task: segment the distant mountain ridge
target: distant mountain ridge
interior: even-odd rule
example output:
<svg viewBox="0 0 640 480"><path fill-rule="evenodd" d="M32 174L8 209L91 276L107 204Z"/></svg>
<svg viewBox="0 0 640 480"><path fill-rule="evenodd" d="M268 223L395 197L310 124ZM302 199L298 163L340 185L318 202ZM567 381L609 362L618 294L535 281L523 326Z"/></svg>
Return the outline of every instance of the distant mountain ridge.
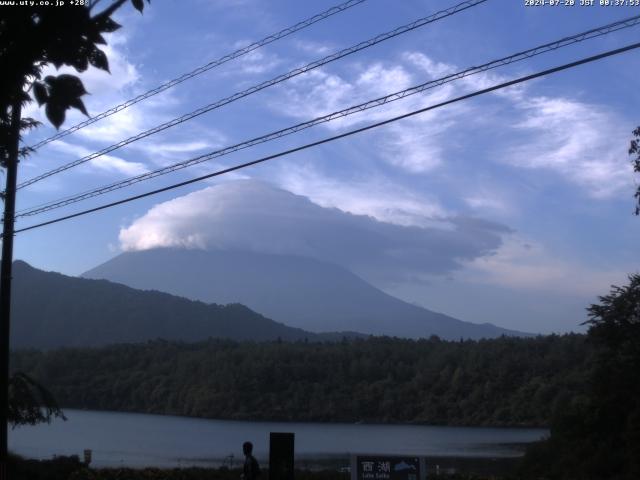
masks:
<svg viewBox="0 0 640 480"><path fill-rule="evenodd" d="M66 346L89 347L120 343L143 342L160 338L167 340L193 342L213 337L237 340L330 340L332 336L321 336L275 322L239 304L223 305L207 304L156 291L141 291L108 281L71 277L53 272L45 272L32 267L23 261L15 261L13 269L11 339L13 348L33 348L48 349Z"/></svg>
<svg viewBox="0 0 640 480"><path fill-rule="evenodd" d="M105 279L135 288L158 290L200 301L220 303L240 303L268 317L290 326L314 332L344 331L412 338L428 337L434 335L449 340L491 338L502 335L525 336L529 334L504 329L488 323L478 324L467 322L408 303L382 292L348 270L336 265L304 257L256 253L247 251L213 250L156 249L124 253L83 274L84 278Z"/></svg>

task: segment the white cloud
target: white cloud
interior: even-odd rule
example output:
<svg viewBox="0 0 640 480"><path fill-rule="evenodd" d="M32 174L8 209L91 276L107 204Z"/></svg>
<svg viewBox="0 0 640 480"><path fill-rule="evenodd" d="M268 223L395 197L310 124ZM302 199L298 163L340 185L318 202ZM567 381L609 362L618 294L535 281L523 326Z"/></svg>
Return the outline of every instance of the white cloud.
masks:
<svg viewBox="0 0 640 480"><path fill-rule="evenodd" d="M355 92L354 86L337 75L329 74L322 70L316 69L288 81L284 89L284 98L278 97L272 103L273 109L292 117L306 120L330 113L346 106L349 99L353 99ZM334 126L333 122L326 125L330 128Z"/></svg>
<svg viewBox="0 0 640 480"><path fill-rule="evenodd" d="M281 97L273 104L273 108L298 119L308 120L399 91L421 82L405 65L375 63L360 70L352 80L321 70L311 72L289 83L283 101ZM428 173L443 162L446 143L441 136L456 123L455 118L465 108L459 105L451 108L427 112L383 128L374 141L376 148L376 156L385 162L400 168L409 173ZM446 85L441 88L419 94L369 110L323 124L327 128L335 131L361 124L379 121L440 102L451 97L455 91L452 85ZM436 69L445 68L437 65Z"/></svg>
<svg viewBox="0 0 640 480"><path fill-rule="evenodd" d="M563 292L573 295L599 295L611 285L625 283L626 273L620 269L603 269L591 268L564 258L560 258L547 250L543 244L516 235L504 236L504 241L495 254L474 259L467 264L467 268L458 275L458 278L477 283L493 285L518 290L554 293Z"/></svg>
<svg viewBox="0 0 640 480"><path fill-rule="evenodd" d="M74 156L64 161L72 161L97 151L107 145L115 144L174 118L176 107L184 100L173 90L167 90L83 128L71 136L65 137L63 141L54 142L37 151L30 162L33 174L39 173L40 166L46 163L41 156L48 155L53 150ZM103 155L82 166L85 172L102 172L123 174L129 176L136 175L149 171L145 163L162 166L193 156L198 153L215 149L222 144L225 137L216 130L193 122L188 129L173 128L134 142L115 151L110 155ZM90 114L97 114L134 97L144 91L148 86L142 85L141 76L137 67L127 56L128 37L119 33L108 37L109 45L102 47L109 59L112 74L90 67L86 72L79 74L68 66L57 70L48 66L43 75L70 73L79 76L90 94L82 97ZM39 109L35 103L30 104L27 113L41 120L46 126L38 134L46 136L49 123L44 117L44 109ZM87 119L79 112L72 109L67 112L67 118L62 129ZM51 188L45 190L66 188L65 184L52 180Z"/></svg>
<svg viewBox="0 0 640 480"><path fill-rule="evenodd" d="M80 73L71 67L63 66L58 70L52 65L46 66L42 71L42 79L50 75L55 76L63 74L71 74L80 78L89 94L83 97L83 101L90 115L100 113L121 99L123 93L131 94L140 81L140 74L137 67L128 61L124 50L127 39L123 34L119 33L115 35L107 35L106 39L110 44L100 46L107 56L110 67L110 73L104 71L91 66L84 72ZM33 117L48 125L49 123L44 113L44 107L39 107L35 101L29 104L24 111L24 115ZM72 109L67 112L67 119L63 128L86 119L80 112ZM122 117L122 121L126 122L128 118L122 116L122 112L117 116Z"/></svg>
<svg viewBox="0 0 640 480"><path fill-rule="evenodd" d="M110 73L91 67L81 76L87 90L91 94L96 94L103 95L111 92L118 93L122 91L136 86L140 80L141 76L136 66L128 61L125 51L127 41L126 37L119 33L107 38L108 45L101 46L109 61L109 65Z"/></svg>
<svg viewBox="0 0 640 480"><path fill-rule="evenodd" d="M84 165L84 169L94 167L103 171L122 173L128 175L137 175L147 171L146 166L139 162L131 162L115 156L109 155L104 155L91 160ZM51 147L61 152L70 154L77 158L81 158L93 153L90 149L76 144L72 144L62 140L57 140L50 143Z"/></svg>
<svg viewBox="0 0 640 480"><path fill-rule="evenodd" d="M107 117L82 129L78 133L82 140L94 143L109 144L118 142L142 132L174 118L173 112L179 101L174 90L167 90ZM135 94L122 89L119 94L109 95L99 95L100 100L90 108L90 113L101 113L132 98ZM154 141L164 138L168 133L161 132L153 136ZM68 123L74 123L82 121L82 117L76 117L75 121Z"/></svg>
<svg viewBox="0 0 640 480"><path fill-rule="evenodd" d="M631 185L632 174L626 151L628 142L627 132L631 130L625 121L605 108L562 97L534 97L518 105L524 112L524 119L514 125L515 129L524 135L518 139L519 145L511 147L502 158L508 163L525 168L551 170L586 189L589 194L595 197L609 197Z"/></svg>
<svg viewBox="0 0 640 480"><path fill-rule="evenodd" d="M309 40L296 40L294 43L295 47L299 50L306 53L310 53L318 56L322 55L326 55L335 50L335 47L331 45L325 43L321 43Z"/></svg>
<svg viewBox="0 0 640 480"><path fill-rule="evenodd" d="M370 216L380 221L405 226L443 226L441 219L451 216L435 198L423 194L419 195L387 178L370 174L357 179L341 179L334 177L327 177L311 166L300 166L283 169L276 176L278 182L283 188L296 194L309 197L314 203L326 208L336 208L353 214Z"/></svg>
<svg viewBox="0 0 640 480"><path fill-rule="evenodd" d="M83 98L88 107L96 103L100 104L104 103L104 98L119 95L126 90L130 91L139 83L141 76L136 66L128 61L125 53L127 40L126 35L120 33L105 36L109 45L101 45L100 49L104 51L109 61L110 73L90 65L85 72L79 73L73 68L66 65L57 70L53 65L46 66L42 72L42 79L49 75L72 74L80 78L89 94Z"/></svg>
<svg viewBox="0 0 640 480"><path fill-rule="evenodd" d="M163 141L152 138L148 141L144 142L137 142L131 145L137 151L144 152L151 162L157 165L165 166L180 161L217 149L222 146L222 136L214 132L210 132L207 136L210 140Z"/></svg>
<svg viewBox="0 0 640 480"><path fill-rule="evenodd" d="M370 95L375 95L379 96L388 94L390 91L401 90L410 87L413 79L411 75L403 66L397 65L386 67L379 63L374 63L360 73L356 81L358 88L363 89Z"/></svg>
<svg viewBox="0 0 640 480"><path fill-rule="evenodd" d="M89 164L94 166L99 169L109 172L114 172L126 174L127 176L138 175L146 172L149 170L143 164L136 162L130 162L117 157L115 157L108 155L104 155L91 160Z"/></svg>
<svg viewBox="0 0 640 480"><path fill-rule="evenodd" d="M503 213L508 212L510 208L505 201L492 193L482 190L484 191L478 192L474 195L470 196L464 198L465 203L475 210L485 211L488 209Z"/></svg>
<svg viewBox="0 0 640 480"><path fill-rule="evenodd" d="M472 209L475 213L484 215L490 213L494 219L497 216L502 218L509 217L515 217L520 218L522 212L519 211L516 200L517 194L520 190L513 184L506 186L503 185L490 175L482 175L477 178L470 178L458 185L461 198L468 207Z"/></svg>
<svg viewBox="0 0 640 480"><path fill-rule="evenodd" d="M188 153L200 151L200 150L212 148L214 144L204 141L191 141L193 142L173 143L161 143L150 145L146 147L151 153Z"/></svg>
<svg viewBox="0 0 640 480"><path fill-rule="evenodd" d="M456 104L422 114L384 128L372 144L374 157L412 174L426 174L443 165L458 144L455 140L461 126L480 122L493 128L498 124L518 132L517 143L497 156L499 160L523 168L548 170L587 190L592 197L601 198L611 196L629 186L632 177L626 153L628 131L634 125L603 107L560 96L531 96L532 85L524 84L495 92L492 96L503 100L499 118L491 110L473 103ZM302 119L309 119L455 72L461 70L453 65L436 61L422 53L413 51L403 53L400 61L385 64L377 62L363 68L352 67L353 73L340 75L323 70L311 73L290 83L285 94L286 101L274 102L274 107L287 115ZM510 78L497 71L488 71L364 112L325 124L326 128L339 130L363 123L370 123L431 105L459 95L501 83ZM470 202L478 205L477 198Z"/></svg>
<svg viewBox="0 0 640 480"><path fill-rule="evenodd" d="M127 100L139 93L141 77L137 66L128 60L126 52L127 36L119 32L106 37L109 44L100 46L107 56L111 73L90 66L85 72L79 73L71 67L65 66L58 69L50 65L44 68L42 74L43 78L49 75L71 74L79 77L89 93L82 98L90 115L95 115ZM139 132L148 121L149 113L171 104L170 95L161 94L162 98L154 98L146 101L144 106L130 107L79 131L72 141L114 142ZM32 116L51 128L44 112L44 107L38 107L36 102L32 102L27 108L25 115ZM71 108L66 115L66 121L61 128L65 128L83 121L88 118L76 110Z"/></svg>
<svg viewBox="0 0 640 480"><path fill-rule="evenodd" d="M348 267L372 281L382 284L425 273L441 274L457 269L462 263L491 253L500 246L502 235L510 230L501 225L473 218L455 217L446 218L447 228L401 226L378 221L368 216L350 214L335 208L322 208L307 199L257 181L240 181L213 186L155 206L128 227L121 229L119 239L123 250L141 250L160 247L241 249L266 253L301 255L335 263Z"/></svg>
<svg viewBox="0 0 640 480"><path fill-rule="evenodd" d="M423 125L410 124L399 126L395 125L389 128L393 134L382 145L381 155L391 164L399 167L411 173L427 173L442 164L444 155L442 142L438 141L438 135L443 134L450 123L446 122L426 129Z"/></svg>
<svg viewBox="0 0 640 480"><path fill-rule="evenodd" d="M374 63L356 73L355 77L351 80L339 75L320 70L315 70L288 82L284 94L285 101L280 97L272 103L272 107L280 112L293 117L306 120L331 113L357 104L407 88L415 81L411 73L401 65L386 66L380 63ZM338 129L364 122L370 122L406 112L412 106L424 104L419 95L358 114L324 124L327 128ZM421 96L429 101L437 101L449 96L451 88L446 88Z"/></svg>
<svg viewBox="0 0 640 480"><path fill-rule="evenodd" d="M57 70L52 66L46 67L43 71L43 78L47 75L55 75L65 73L73 74L79 76L82 80L86 89L90 94L103 96L114 93L118 94L124 90L134 87L139 81L141 77L137 67L133 64L129 62L126 56L126 45L128 40L125 34L119 32L115 34L104 36L108 44L99 47L106 55L108 59L110 73L94 67L90 66L85 72L79 73L71 67L64 66Z"/></svg>
<svg viewBox="0 0 640 480"><path fill-rule="evenodd" d="M81 140L104 144L114 143L138 133L144 129L145 119L145 114L137 109L128 108L116 114L84 128L77 133L83 138ZM68 122L71 124L78 122Z"/></svg>
<svg viewBox="0 0 640 480"><path fill-rule="evenodd" d="M247 75L256 75L272 71L283 63L283 59L276 54L268 50L266 46L252 51L235 59L230 65L228 72L236 74ZM242 49L253 42L246 40L241 40L234 43L232 50Z"/></svg>
<svg viewBox="0 0 640 480"><path fill-rule="evenodd" d="M415 52L406 52L403 54L403 58L429 75L430 79L435 79L455 73L457 70L453 65L435 61L422 53L413 51Z"/></svg>

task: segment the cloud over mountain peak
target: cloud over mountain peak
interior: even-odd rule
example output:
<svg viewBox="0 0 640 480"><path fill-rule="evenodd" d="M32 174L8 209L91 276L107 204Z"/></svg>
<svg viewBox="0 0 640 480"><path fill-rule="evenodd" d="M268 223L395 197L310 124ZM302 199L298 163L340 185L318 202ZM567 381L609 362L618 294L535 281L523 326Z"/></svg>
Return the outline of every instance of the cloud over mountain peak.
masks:
<svg viewBox="0 0 640 480"><path fill-rule="evenodd" d="M437 226L422 227L397 225L380 221L368 216L351 214L335 208L323 208L307 198L256 180L245 180L215 185L157 205L119 233L121 247L125 252L165 247L246 250L251 252L305 256L342 265L377 283L382 284L428 274L444 274L459 268L461 263L494 253L503 243L503 235L512 232L509 228L499 224L472 217L444 217Z"/></svg>

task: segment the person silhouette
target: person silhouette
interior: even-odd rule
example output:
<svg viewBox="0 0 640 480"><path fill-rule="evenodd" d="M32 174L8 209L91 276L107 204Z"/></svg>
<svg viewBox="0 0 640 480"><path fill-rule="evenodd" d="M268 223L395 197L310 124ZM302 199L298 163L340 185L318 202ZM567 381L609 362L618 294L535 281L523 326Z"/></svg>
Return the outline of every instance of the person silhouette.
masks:
<svg viewBox="0 0 640 480"><path fill-rule="evenodd" d="M253 444L249 441L243 442L243 452L245 456L245 460L243 468L243 473L240 477L244 480L255 480L259 478L261 473L259 465L256 459L252 454L253 448Z"/></svg>

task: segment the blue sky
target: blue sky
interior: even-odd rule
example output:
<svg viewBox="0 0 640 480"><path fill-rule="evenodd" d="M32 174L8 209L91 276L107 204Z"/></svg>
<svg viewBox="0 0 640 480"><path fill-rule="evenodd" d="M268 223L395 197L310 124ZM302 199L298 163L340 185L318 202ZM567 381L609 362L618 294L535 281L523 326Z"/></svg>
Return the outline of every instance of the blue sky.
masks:
<svg viewBox="0 0 640 480"><path fill-rule="evenodd" d="M639 52L632 52L461 103L220 178L16 236L15 256L42 268L76 276L125 250L166 246L248 248L270 252L303 254L340 262L384 290L412 302L467 320L540 333L580 330L587 306L638 269L637 237L640 221L632 215L635 182L626 148L637 124ZM373 47L209 113L18 192L18 210L118 180L191 157L450 73L639 13L638 7L525 7L522 1L490 0L484 4ZM117 18L124 28L110 36L107 48L112 74L91 70L84 74L87 109L93 114L334 5L331 1L192 0L153 2L141 16L128 6ZM363 4L207 73L45 147L21 164L20 179L28 178L304 64L449 6L456 2L367 0ZM20 220L17 228L171 183L329 136L502 81L638 41L639 26L458 82L338 121L48 214ZM308 243L312 229L336 231L331 247ZM27 137L27 144L56 132L48 124ZM372 220L386 241L372 242L366 231ZM64 128L83 120L79 113L72 112ZM33 103L27 113L41 119L42 114ZM299 229L285 228L302 215ZM254 222L260 211L272 222Z"/></svg>

